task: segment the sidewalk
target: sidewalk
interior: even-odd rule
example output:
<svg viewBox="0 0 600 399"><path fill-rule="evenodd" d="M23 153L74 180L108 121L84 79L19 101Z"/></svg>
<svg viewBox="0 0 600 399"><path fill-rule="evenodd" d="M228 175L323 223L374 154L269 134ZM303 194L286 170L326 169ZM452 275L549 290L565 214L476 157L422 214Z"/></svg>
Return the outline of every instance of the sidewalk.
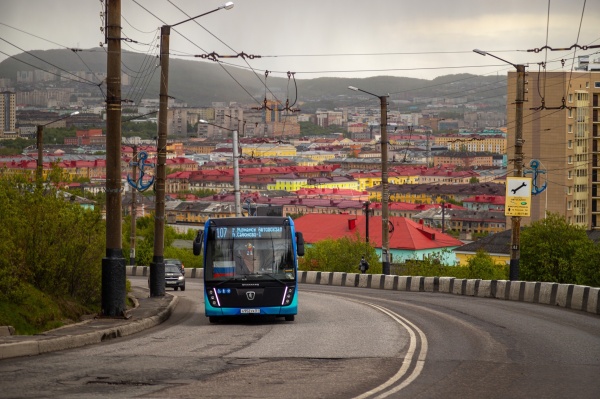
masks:
<svg viewBox="0 0 600 399"><path fill-rule="evenodd" d="M128 319L120 318L105 318L99 317L75 324L66 326L36 335L22 335L0 336L0 359L37 355L44 353L79 347L102 342L107 340L130 335L155 326L169 318L178 300L177 296L167 294L163 297L149 298L148 291L139 287L132 287L131 295L135 298L136 306L127 311Z"/></svg>

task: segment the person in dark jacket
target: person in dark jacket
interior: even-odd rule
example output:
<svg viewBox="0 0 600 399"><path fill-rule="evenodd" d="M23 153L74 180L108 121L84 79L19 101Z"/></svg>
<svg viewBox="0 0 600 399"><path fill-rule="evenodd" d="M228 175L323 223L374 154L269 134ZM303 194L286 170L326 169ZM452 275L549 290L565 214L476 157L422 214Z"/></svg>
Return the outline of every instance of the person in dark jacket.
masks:
<svg viewBox="0 0 600 399"><path fill-rule="evenodd" d="M359 264L359 268L361 272L361 273L365 273L369 268L369 265L367 261L366 261L364 256L362 256Z"/></svg>

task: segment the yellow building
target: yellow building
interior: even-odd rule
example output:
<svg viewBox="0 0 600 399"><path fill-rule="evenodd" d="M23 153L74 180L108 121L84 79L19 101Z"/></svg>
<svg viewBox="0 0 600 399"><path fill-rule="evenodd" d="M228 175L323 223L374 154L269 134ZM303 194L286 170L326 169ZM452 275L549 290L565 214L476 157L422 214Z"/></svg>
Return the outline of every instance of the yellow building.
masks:
<svg viewBox="0 0 600 399"><path fill-rule="evenodd" d="M431 194L425 193L411 193L393 192L389 192L389 200L395 202L403 202L417 204L431 204L438 202L432 198ZM373 191L371 193L375 199L375 200L380 201L381 191Z"/></svg>
<svg viewBox="0 0 600 399"><path fill-rule="evenodd" d="M320 164L327 160L334 159L335 159L336 155L332 152L328 151L305 151L297 153L297 156L314 160Z"/></svg>
<svg viewBox="0 0 600 399"><path fill-rule="evenodd" d="M358 173L352 173L351 175L358 183L358 190L364 191L366 189L375 187L381 185L381 172L369 173L364 173L360 172ZM396 172L388 172L388 183L391 184L401 185L404 184L419 184L419 175L416 174L408 175Z"/></svg>
<svg viewBox="0 0 600 399"><path fill-rule="evenodd" d="M468 260L476 255L475 253L457 253L455 250L455 254L457 262L457 266L468 266ZM510 263L510 254L489 254L495 264L501 265Z"/></svg>
<svg viewBox="0 0 600 399"><path fill-rule="evenodd" d="M307 186L308 178L288 175L289 176L282 176L275 179L275 183L266 185L268 190L280 190L292 192L296 191Z"/></svg>
<svg viewBox="0 0 600 399"><path fill-rule="evenodd" d="M478 134L464 135L450 134L452 135L434 136L434 145L439 146L444 146L451 150L457 151L480 152L489 152L499 154L505 154L507 147L507 137L501 134L495 135L484 135Z"/></svg>
<svg viewBox="0 0 600 399"><path fill-rule="evenodd" d="M297 152L295 147L291 145L287 144L269 143L262 143L260 144L243 144L241 147L241 151L243 156L259 157L292 157L296 156Z"/></svg>
<svg viewBox="0 0 600 399"><path fill-rule="evenodd" d="M309 178L306 185L301 188L308 188L331 189L342 189L359 190L359 185L358 181L340 176L335 177Z"/></svg>
<svg viewBox="0 0 600 399"><path fill-rule="evenodd" d="M505 231L487 236L457 248L453 251L458 262L458 266L466 266L469 258L476 256L477 251L482 250L486 252L493 260L496 264L500 265L509 264L510 260L511 230L505 230Z"/></svg>

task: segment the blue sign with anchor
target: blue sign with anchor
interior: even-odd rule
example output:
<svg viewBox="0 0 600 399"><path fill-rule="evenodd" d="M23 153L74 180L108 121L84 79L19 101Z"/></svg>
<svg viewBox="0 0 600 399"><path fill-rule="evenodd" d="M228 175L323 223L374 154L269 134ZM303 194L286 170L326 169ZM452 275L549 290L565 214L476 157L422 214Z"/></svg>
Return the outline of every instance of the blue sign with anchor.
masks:
<svg viewBox="0 0 600 399"><path fill-rule="evenodd" d="M532 187L531 191L532 195L537 195L544 191L547 187L547 181L540 187L537 186L537 181L538 175L542 174L546 174L546 170L539 170L540 165L541 165L540 161L536 160L531 160L530 165L531 169L526 169L523 175L532 174Z"/></svg>
<svg viewBox="0 0 600 399"><path fill-rule="evenodd" d="M133 180L128 174L127 179L129 184L140 192L146 191L149 187L153 185L155 177L153 175L150 180L144 183L145 169L147 167L152 168L156 167L154 163L146 163L148 156L147 152L141 151L136 158L140 159L137 162L133 161L130 162L130 166L138 166L139 170L137 180Z"/></svg>

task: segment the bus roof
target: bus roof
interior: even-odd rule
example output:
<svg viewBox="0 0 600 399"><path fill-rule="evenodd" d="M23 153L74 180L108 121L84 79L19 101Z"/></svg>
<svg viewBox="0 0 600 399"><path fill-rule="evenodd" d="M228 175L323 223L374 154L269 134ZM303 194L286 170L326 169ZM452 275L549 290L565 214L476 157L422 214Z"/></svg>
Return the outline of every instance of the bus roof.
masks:
<svg viewBox="0 0 600 399"><path fill-rule="evenodd" d="M290 224L291 220L289 217L269 216L255 216L251 217L239 217L217 218L212 218L207 221L207 224L213 226L244 226L267 225L275 225Z"/></svg>

